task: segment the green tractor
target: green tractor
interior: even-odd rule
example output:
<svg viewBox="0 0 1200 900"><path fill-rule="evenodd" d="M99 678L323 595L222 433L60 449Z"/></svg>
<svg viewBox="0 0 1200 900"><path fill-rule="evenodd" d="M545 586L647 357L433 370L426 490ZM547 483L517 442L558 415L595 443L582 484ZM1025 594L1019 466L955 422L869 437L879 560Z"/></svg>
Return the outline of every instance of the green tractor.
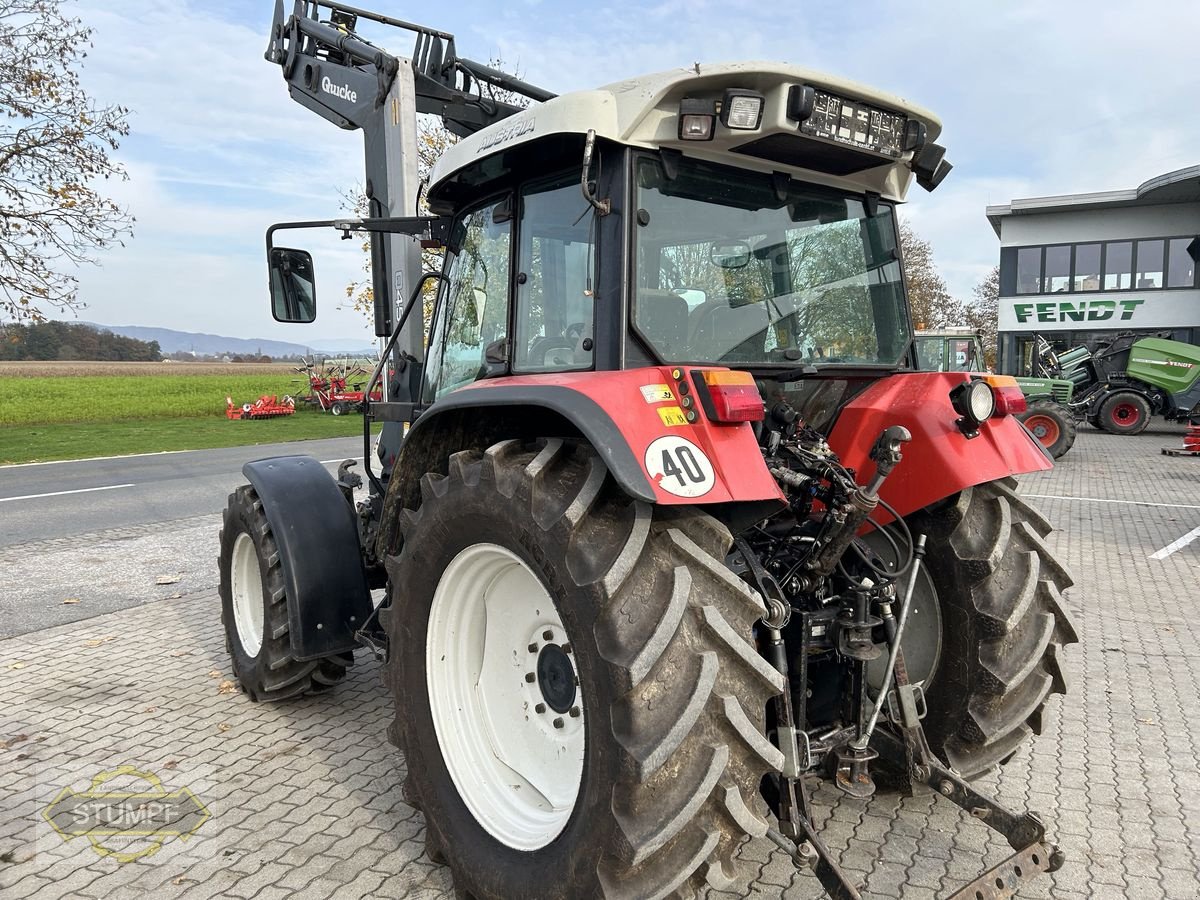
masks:
<svg viewBox="0 0 1200 900"><path fill-rule="evenodd" d="M1073 386L1073 393L1068 402L1071 409L1094 426L1114 434L1139 434L1147 428L1152 415L1161 414L1169 421L1200 420L1200 346L1158 337L1141 337L1132 333L1123 333L1093 351L1080 346L1058 356L1042 335L1037 337L1033 374L1068 380Z"/></svg>
<svg viewBox="0 0 1200 900"><path fill-rule="evenodd" d="M1077 429L1071 407L1075 383L1066 377L1017 376L1016 381L1026 399L1027 409L1016 416L1056 460L1064 455L1074 443ZM919 368L926 371L948 371L987 372L981 337L968 327L918 331L915 338L916 352Z"/></svg>

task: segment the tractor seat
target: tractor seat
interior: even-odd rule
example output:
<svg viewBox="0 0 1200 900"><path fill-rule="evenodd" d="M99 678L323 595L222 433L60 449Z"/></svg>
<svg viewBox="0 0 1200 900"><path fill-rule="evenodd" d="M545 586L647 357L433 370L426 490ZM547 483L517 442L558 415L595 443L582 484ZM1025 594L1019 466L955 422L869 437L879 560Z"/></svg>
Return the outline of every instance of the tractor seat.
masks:
<svg viewBox="0 0 1200 900"><path fill-rule="evenodd" d="M686 351L688 343L688 306L684 299L672 291L648 288L638 288L636 298L636 321L639 328L667 358L675 358L688 355Z"/></svg>

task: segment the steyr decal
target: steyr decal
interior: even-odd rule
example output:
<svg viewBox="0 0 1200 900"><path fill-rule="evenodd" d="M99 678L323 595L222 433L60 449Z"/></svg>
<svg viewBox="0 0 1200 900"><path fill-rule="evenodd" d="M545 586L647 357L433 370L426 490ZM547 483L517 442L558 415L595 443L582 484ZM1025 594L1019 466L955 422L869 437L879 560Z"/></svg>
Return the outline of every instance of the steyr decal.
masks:
<svg viewBox="0 0 1200 900"><path fill-rule="evenodd" d="M661 407L657 409L658 414L663 424L669 427L681 426L687 424L687 419L682 409L676 405L671 407Z"/></svg>
<svg viewBox="0 0 1200 900"><path fill-rule="evenodd" d="M674 396L669 385L665 384L642 385L639 389L646 403L651 404L670 401L674 400Z"/></svg>
<svg viewBox="0 0 1200 900"><path fill-rule="evenodd" d="M660 488L676 496L693 498L705 495L715 487L715 473L711 462L701 449L686 439L671 435L658 438L651 443L645 453L644 462L646 470L650 477Z"/></svg>

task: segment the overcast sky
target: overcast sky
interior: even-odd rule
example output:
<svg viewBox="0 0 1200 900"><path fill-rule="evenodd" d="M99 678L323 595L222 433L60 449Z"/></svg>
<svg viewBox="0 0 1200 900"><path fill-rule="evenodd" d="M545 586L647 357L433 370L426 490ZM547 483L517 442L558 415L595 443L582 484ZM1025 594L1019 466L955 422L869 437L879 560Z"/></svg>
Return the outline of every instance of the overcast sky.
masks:
<svg viewBox="0 0 1200 900"><path fill-rule="evenodd" d="M758 3L735 0L665 0L659 3L471 2L424 4L361 0L359 4L456 34L459 53L474 59L502 58L531 82L560 93L698 61L777 60L835 73L905 96L940 115L953 173L933 195L914 187L904 213L934 246L936 262L955 294L964 297L998 260L998 245L983 208L1020 197L1132 188L1153 176L1200 162L1200 116L1196 115L1200 5L1196 0L1005 2L942 0ZM85 320L314 343L319 338L371 338L362 315L335 308L358 261L352 242L305 240L316 261L322 311L315 326L277 325L269 318L262 232L274 221L337 216L341 194L361 181L361 137L334 127L290 101L279 68L262 60L272 7L270 0L83 0L64 4L94 28L94 45L84 68L84 84L98 101L130 106L132 132L118 152L131 177L112 192L137 218L135 238L80 273ZM388 49L407 57L412 44L403 37Z"/></svg>

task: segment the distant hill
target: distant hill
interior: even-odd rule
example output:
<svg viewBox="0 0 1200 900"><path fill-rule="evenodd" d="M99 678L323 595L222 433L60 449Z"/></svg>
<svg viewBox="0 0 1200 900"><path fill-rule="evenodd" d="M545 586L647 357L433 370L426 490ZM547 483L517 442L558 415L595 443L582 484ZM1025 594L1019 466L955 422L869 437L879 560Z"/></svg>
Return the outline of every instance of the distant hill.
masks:
<svg viewBox="0 0 1200 900"><path fill-rule="evenodd" d="M289 342L252 338L237 338L204 333L189 332L157 327L91 324L79 323L143 341L156 341L163 354L190 352L211 356L246 354L263 354L273 357L304 355L353 355L374 356L377 352L369 340L338 339L324 340L318 345L302 345Z"/></svg>

